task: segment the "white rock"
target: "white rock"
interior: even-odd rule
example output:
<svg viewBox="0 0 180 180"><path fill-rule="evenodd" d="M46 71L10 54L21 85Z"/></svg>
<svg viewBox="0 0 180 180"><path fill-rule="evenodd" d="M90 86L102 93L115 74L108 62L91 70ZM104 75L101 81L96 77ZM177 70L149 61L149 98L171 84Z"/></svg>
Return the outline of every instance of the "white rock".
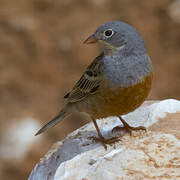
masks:
<svg viewBox="0 0 180 180"><path fill-rule="evenodd" d="M142 125L147 127L151 130L147 133L136 132L131 136L127 135L124 130L120 135L124 135L119 142L116 143L112 146L108 146L106 151L102 145L102 144L92 141L91 136L98 136L92 123L86 125L70 134L65 140L54 145L53 149L49 151L45 157L37 164L29 177L29 180L42 180L46 179L51 180L106 180L125 179L129 180L140 179L178 179L180 176L179 166L180 168L180 143L179 139L180 135L180 123L179 119L180 115L180 101L171 99L163 101L150 103L147 102L137 110L125 116L123 116L126 121L133 126L137 126ZM118 118L114 117L111 117L103 120L98 120L98 124L105 137L109 137L113 135L111 131L113 127L121 124ZM173 114L173 118L169 117ZM165 121L166 125L163 124Z"/></svg>
<svg viewBox="0 0 180 180"><path fill-rule="evenodd" d="M169 8L169 14L173 21L177 23L180 23L180 0L175 0L174 2L173 0Z"/></svg>
<svg viewBox="0 0 180 180"><path fill-rule="evenodd" d="M175 137L171 135L164 134L152 135L152 136L137 140L131 141L131 146L122 147L118 147L115 149L111 149L106 152L103 152L102 149L94 149L85 153L76 156L71 160L63 162L58 168L55 174L55 180L64 180L75 179L79 180L81 179L92 180L96 179L99 180L126 179L137 179L149 177L149 179L166 176L173 179L177 179L177 175L180 175L179 168L180 162L177 162L177 160L180 156L180 143ZM95 160L94 164L89 163L91 159ZM171 148L168 147L171 146Z"/></svg>
<svg viewBox="0 0 180 180"><path fill-rule="evenodd" d="M39 138L34 138L36 137L32 136L38 130L40 126L37 120L36 120L32 118L25 118L25 119L19 122L15 121L15 123L10 124L9 127L3 135L0 142L0 155L1 159L9 160L13 160L14 159L19 161L22 160L31 147Z"/></svg>

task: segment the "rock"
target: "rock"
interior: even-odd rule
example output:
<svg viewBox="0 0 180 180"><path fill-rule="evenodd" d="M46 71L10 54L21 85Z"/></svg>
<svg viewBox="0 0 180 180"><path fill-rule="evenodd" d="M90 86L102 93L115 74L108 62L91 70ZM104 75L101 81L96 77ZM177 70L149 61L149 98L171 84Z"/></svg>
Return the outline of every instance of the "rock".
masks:
<svg viewBox="0 0 180 180"><path fill-rule="evenodd" d="M132 137L124 131L122 131L118 134L122 136L120 141L109 147L105 150L101 143L93 142L91 136L98 136L92 123L86 125L67 136L67 138L60 142L56 143L50 151L36 165L30 175L28 180L42 180L46 179L51 180L91 180L98 179L96 180L133 179L178 179L180 176L180 140L179 142L180 134L180 101L169 99L170 100L158 101L146 101L139 109L122 117L131 125L136 126L142 125L148 127L148 133L138 131L133 133ZM114 117L101 120L98 120L99 127L105 137L116 136L117 132L113 134L111 131L113 127L121 124L118 118Z"/></svg>
<svg viewBox="0 0 180 180"><path fill-rule="evenodd" d="M169 14L172 20L177 23L180 23L180 0L175 0L174 2L173 0L169 8Z"/></svg>
<svg viewBox="0 0 180 180"><path fill-rule="evenodd" d="M20 161L23 161L24 158L32 147L33 144L38 142L41 138L42 141L42 138L40 137L36 138L33 136L31 135L34 134L40 127L40 123L39 125L38 120L28 117L18 122L15 120L9 124L8 128L5 131L1 137L0 142L0 160L4 160L12 162L11 163L15 161L16 163Z"/></svg>

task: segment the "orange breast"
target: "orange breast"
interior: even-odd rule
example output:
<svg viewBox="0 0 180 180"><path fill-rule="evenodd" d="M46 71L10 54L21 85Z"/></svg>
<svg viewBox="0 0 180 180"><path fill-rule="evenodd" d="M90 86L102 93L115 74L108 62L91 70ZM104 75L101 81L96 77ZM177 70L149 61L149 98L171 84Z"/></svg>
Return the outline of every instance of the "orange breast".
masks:
<svg viewBox="0 0 180 180"><path fill-rule="evenodd" d="M105 88L100 90L100 92L90 97L82 103L83 108L83 112L84 111L88 113L93 117L98 119L99 118L104 118L110 116L118 116L129 113L130 112L134 110L142 104L147 97L151 88L153 74L152 72L149 74L143 79L138 83L136 85L130 86L126 88L119 87L114 90L112 90L109 88Z"/></svg>

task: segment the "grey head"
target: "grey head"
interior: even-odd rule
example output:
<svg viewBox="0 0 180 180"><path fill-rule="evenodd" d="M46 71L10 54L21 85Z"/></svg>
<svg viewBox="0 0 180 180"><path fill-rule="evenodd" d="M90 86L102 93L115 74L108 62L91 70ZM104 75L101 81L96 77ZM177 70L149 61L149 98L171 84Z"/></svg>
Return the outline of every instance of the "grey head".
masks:
<svg viewBox="0 0 180 180"><path fill-rule="evenodd" d="M90 44L88 43L93 43L97 42L103 46L105 51L111 52L115 50L115 51L119 51L123 49L123 51L129 52L130 51L136 53L145 53L146 51L146 49L143 41L141 36L134 27L131 26L126 23L118 21L114 21L112 22L108 22L100 26L85 42L85 43Z"/></svg>

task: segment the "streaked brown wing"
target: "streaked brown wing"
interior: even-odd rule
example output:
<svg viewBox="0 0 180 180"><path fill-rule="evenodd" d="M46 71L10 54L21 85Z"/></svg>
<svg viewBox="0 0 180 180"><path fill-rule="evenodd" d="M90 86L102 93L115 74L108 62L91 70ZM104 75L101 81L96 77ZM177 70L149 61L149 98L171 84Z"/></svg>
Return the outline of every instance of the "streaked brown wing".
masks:
<svg viewBox="0 0 180 180"><path fill-rule="evenodd" d="M66 97L69 102L75 102L79 101L83 99L91 94L93 94L97 92L100 85L102 81L103 69L104 66L103 65L102 56L104 55L101 55L97 57L87 69L81 77L79 81L78 81L74 87L71 92L64 96L65 99Z"/></svg>

